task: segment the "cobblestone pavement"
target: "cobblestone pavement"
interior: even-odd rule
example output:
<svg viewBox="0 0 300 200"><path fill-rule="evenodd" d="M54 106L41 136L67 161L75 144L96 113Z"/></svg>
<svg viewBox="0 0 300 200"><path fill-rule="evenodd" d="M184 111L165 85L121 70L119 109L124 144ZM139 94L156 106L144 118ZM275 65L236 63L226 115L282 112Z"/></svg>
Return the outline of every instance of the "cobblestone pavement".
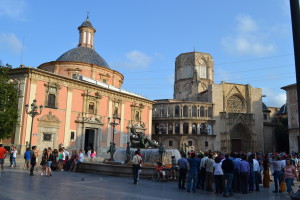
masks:
<svg viewBox="0 0 300 200"><path fill-rule="evenodd" d="M217 199L229 199L258 200L260 199L279 200L289 199L286 192L275 194L271 192L274 188L272 182L270 188L260 188L261 191L242 195L243 194L234 194L234 196L227 198L222 197L222 195L217 195L212 192L206 192L198 189L196 193L188 193L185 191L177 189L177 182L165 182L167 183L154 182L148 179L141 179L137 185L133 184L132 178L126 177L121 177L105 176L97 174L65 172L54 172L52 177L41 176L40 172L35 174L35 176L29 176L29 171L18 168L8 168L6 164L5 172L0 175L0 200L17 200L21 199L32 200L30 199L39 200L39 199L46 200L50 199L91 200L95 199L108 200L159 200L157 199L164 200L170 199L174 200L179 199L183 200L191 198L210 200ZM294 190L295 192L299 186L299 183L295 183Z"/></svg>

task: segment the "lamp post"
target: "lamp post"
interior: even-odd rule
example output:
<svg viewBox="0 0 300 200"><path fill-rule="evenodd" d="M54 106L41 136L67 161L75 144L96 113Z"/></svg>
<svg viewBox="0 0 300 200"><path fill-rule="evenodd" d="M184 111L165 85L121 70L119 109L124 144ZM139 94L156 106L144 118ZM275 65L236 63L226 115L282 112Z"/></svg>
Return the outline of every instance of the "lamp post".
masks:
<svg viewBox="0 0 300 200"><path fill-rule="evenodd" d="M108 123L113 127L113 131L112 136L113 134L113 138L112 142L114 143L114 137L115 131L115 127L119 125L121 121L121 118L115 116L114 115L112 119L114 120L111 122L110 123L111 118L109 116L108 119ZM117 120L119 121L116 121Z"/></svg>
<svg viewBox="0 0 300 200"><path fill-rule="evenodd" d="M110 121L111 119L112 118L108 117L108 124L112 126L113 128L113 133L112 131L113 138L112 142L111 142L109 150L108 149L107 153L110 153L110 160L113 161L114 161L113 156L114 153L116 149L115 148L114 137L115 131L115 127L120 124L121 118L119 118L115 116L113 116L113 120L112 122ZM117 120L119 121L116 121Z"/></svg>
<svg viewBox="0 0 300 200"><path fill-rule="evenodd" d="M31 128L30 134L29 147L31 150L32 140L32 134L33 124L34 118L38 115L42 113L43 106L42 105L38 106L37 107L36 101L37 103L36 99L34 99L32 104L31 105L31 109L29 112L28 108L29 110L29 104L27 104L25 105L26 113L32 117ZM38 113L38 109L39 107L39 111Z"/></svg>

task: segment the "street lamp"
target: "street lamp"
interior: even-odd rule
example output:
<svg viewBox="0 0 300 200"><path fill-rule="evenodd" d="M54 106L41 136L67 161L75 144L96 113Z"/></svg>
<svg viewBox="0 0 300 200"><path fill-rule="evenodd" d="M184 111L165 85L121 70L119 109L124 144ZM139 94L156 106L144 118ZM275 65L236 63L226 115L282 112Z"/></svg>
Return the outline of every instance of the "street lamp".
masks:
<svg viewBox="0 0 300 200"><path fill-rule="evenodd" d="M112 136L113 134L113 138L112 142L114 143L114 139L115 127L119 125L121 121L121 118L115 116L114 115L112 119L114 120L111 122L110 123L111 118L109 116L108 119L108 123L113 127L113 131ZM117 120L119 121L116 121Z"/></svg>
<svg viewBox="0 0 300 200"><path fill-rule="evenodd" d="M31 109L30 111L28 110L29 106L28 104L25 105L26 113L32 117L31 128L30 134L29 147L31 150L32 140L32 134L33 124L34 118L38 115L42 113L43 106L42 105L38 106L37 107L36 101L37 103L36 99L34 99L32 104L31 105ZM40 111L39 113L38 111L38 107Z"/></svg>

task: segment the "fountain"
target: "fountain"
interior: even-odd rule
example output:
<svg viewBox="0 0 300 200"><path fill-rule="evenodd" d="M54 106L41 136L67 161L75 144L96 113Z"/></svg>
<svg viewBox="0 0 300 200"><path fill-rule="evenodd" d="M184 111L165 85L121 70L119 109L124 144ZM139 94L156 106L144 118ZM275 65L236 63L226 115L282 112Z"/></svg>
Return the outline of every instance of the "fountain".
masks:
<svg viewBox="0 0 300 200"><path fill-rule="evenodd" d="M142 160L143 166L154 166L155 163L160 160L160 156L159 149L155 148L157 149L140 149L140 151L143 156L143 162ZM171 156L175 156L176 160L180 159L182 157L177 149L166 149L162 155L162 163L165 165L170 165L171 163ZM127 149L125 148L118 148L114 154L114 160L123 164L125 164L127 159L126 153ZM137 149L135 148L130 148L130 161L134 155L134 154Z"/></svg>
<svg viewBox="0 0 300 200"><path fill-rule="evenodd" d="M148 177L152 175L154 169L154 165L159 161L163 163L166 168L171 168L171 157L174 156L176 160L180 159L181 155L177 149L165 149L161 142L159 146L157 142L150 139L142 132L136 132L136 127L132 125L131 129L130 142L127 143L127 148L120 148L114 149L112 143L109 150L112 155L110 160L104 160L104 163L81 163L79 166L78 171L87 172L87 171L94 172L99 172L103 174L116 175L132 175L132 166L131 161L137 149L140 149L140 153L143 155L142 166L143 176Z"/></svg>

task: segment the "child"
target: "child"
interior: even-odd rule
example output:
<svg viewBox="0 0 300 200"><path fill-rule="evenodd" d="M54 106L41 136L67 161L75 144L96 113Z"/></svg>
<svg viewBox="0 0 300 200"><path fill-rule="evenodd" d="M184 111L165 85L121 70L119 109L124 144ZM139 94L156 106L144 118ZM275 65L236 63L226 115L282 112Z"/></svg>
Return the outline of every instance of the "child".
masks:
<svg viewBox="0 0 300 200"><path fill-rule="evenodd" d="M156 165L156 172L157 170L162 178L162 181L166 180L166 176L165 178L166 174L164 170L163 172L163 167L162 163L158 161Z"/></svg>

